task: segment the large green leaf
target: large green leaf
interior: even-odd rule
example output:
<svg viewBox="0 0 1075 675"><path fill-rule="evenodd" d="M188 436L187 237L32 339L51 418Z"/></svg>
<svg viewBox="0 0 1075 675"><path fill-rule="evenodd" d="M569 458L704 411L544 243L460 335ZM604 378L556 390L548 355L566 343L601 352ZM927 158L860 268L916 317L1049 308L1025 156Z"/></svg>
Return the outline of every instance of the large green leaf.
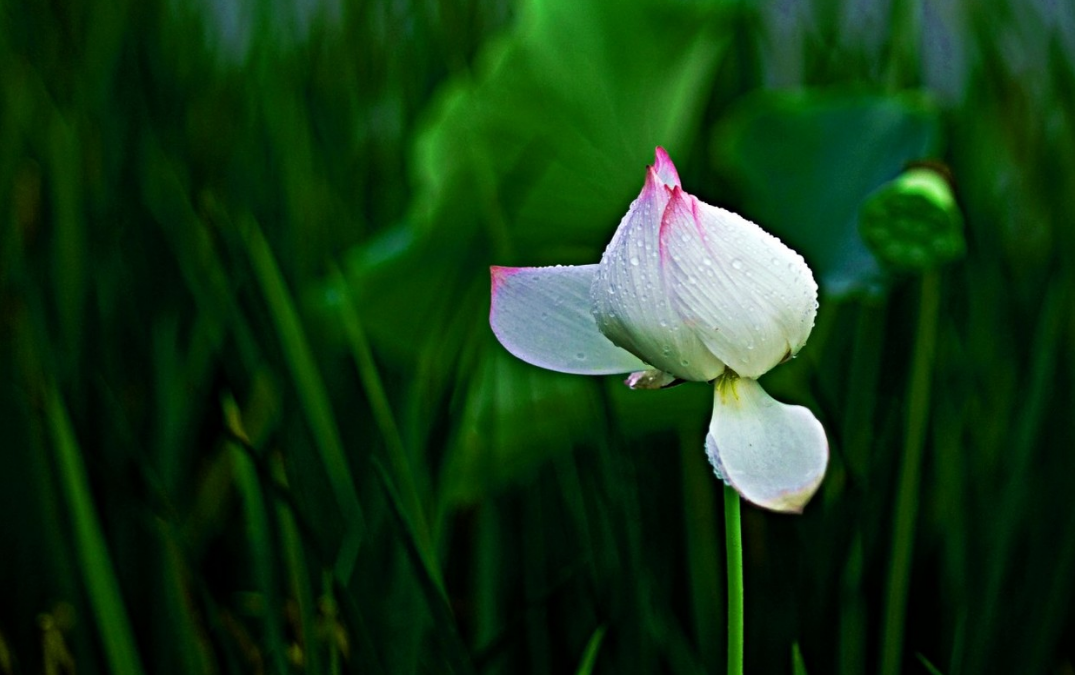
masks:
<svg viewBox="0 0 1075 675"><path fill-rule="evenodd" d="M370 323L372 339L402 355L413 355L437 330L430 317L444 316L445 305L458 306L464 289L486 274L488 264L534 264L594 262L643 182L645 165L653 161L654 146L664 145L680 158L696 128L726 36L719 31L722 3L669 5L660 2L620 3L609 0L537 0L524 4L514 29L485 48L472 75L459 75L443 88L429 112L428 126L417 140L413 159L415 196L407 221L348 257L347 271Z"/></svg>
<svg viewBox="0 0 1075 675"><path fill-rule="evenodd" d="M639 189L658 144L684 160L710 93L710 84L729 35L722 2L669 4L662 2L619 3L612 0L534 0L523 5L513 30L486 46L472 73L457 76L438 93L413 153L415 199L405 221L345 258L344 270L375 348L395 361L420 365L425 389L446 391L452 378L462 378L464 419L446 463L445 491L451 498L470 499L509 480L558 448L568 448L592 429L595 387L585 381L539 373L533 367L511 360L490 338L486 315L489 299L488 266L595 262Z"/></svg>
<svg viewBox="0 0 1075 675"><path fill-rule="evenodd" d="M763 91L743 99L713 131L713 162L720 173L729 179L738 193L741 210L804 255L816 272L826 293L838 295L870 288L881 280L879 267L857 233L858 206L869 193L901 172L910 161L936 157L941 148L939 113L929 100L917 93L884 95L839 91L804 91L791 92Z"/></svg>

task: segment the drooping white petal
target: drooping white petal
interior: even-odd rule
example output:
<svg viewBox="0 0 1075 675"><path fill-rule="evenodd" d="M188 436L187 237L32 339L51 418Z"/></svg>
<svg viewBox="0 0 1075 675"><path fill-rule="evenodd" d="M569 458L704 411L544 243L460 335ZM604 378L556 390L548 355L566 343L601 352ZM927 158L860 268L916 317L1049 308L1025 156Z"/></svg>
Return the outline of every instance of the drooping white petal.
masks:
<svg viewBox="0 0 1075 675"><path fill-rule="evenodd" d="M719 380L716 389L713 415L706 443L707 454L718 475L736 489L742 497L759 506L779 512L801 512L820 484L828 462L828 442L821 424L807 408L779 403L770 397L756 380L745 378Z"/></svg>
<svg viewBox="0 0 1075 675"><path fill-rule="evenodd" d="M661 229L661 255L667 267L666 278L674 307L684 322L692 327L706 346L738 374L747 377L758 377L801 348L813 327L817 305L817 283L802 257L757 225L734 213L706 204L679 190L675 190L665 211Z"/></svg>
<svg viewBox="0 0 1075 675"><path fill-rule="evenodd" d="M527 268L491 267L492 293L490 312L490 324L495 335L509 352L528 363L559 372L592 375L626 373L650 367L635 356L611 343L599 330L591 313L590 292L597 265Z"/></svg>
<svg viewBox="0 0 1075 675"><path fill-rule="evenodd" d="M658 151L657 166L648 168L645 186L620 224L603 256L591 290L593 315L601 331L614 343L633 353L656 368L684 380L705 381L713 379L723 371L724 365L683 322L673 306L661 268L662 262L659 250L661 218L673 189L666 185L658 169L669 179L679 180L674 168L663 151Z"/></svg>

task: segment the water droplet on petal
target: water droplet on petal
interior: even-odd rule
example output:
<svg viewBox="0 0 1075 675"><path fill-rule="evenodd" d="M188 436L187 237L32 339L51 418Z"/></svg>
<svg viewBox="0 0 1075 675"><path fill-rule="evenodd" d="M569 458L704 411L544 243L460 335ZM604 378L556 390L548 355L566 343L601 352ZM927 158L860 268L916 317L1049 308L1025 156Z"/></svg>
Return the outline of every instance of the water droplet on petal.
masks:
<svg viewBox="0 0 1075 675"><path fill-rule="evenodd" d="M576 358L576 359L581 361L586 360L586 356L583 352L579 352L575 354Z"/></svg>
<svg viewBox="0 0 1075 675"><path fill-rule="evenodd" d="M636 257L631 257L630 260L630 264L633 266L638 266L639 264L639 259Z"/></svg>
<svg viewBox="0 0 1075 675"><path fill-rule="evenodd" d="M743 265L741 260L737 259L733 259L732 263L732 267L737 270L742 269Z"/></svg>

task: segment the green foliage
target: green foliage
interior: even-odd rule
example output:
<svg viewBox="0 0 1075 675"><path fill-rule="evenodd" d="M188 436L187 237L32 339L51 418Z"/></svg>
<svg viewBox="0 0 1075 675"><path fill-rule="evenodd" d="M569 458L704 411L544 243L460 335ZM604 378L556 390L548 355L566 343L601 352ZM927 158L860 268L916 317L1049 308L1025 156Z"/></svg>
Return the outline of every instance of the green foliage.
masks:
<svg viewBox="0 0 1075 675"><path fill-rule="evenodd" d="M7 3L0 17L0 471L0 675L45 672L586 673L719 673L726 661L726 590L718 484L701 450L713 392L700 384L636 393L612 378L571 377L539 371L506 355L487 328L488 266L594 262L638 189L655 145L668 147L691 191L760 222L804 254L824 285L818 324L801 356L765 378L770 392L814 409L829 433L833 458L822 491L799 519L743 509L746 672L795 672L817 672L850 675L890 668L957 674L1070 671L1075 613L1075 505L1070 496L1075 331L1070 253L1075 247L1075 34L1063 3L896 3L871 15L858 3L561 0L406 2L179 3L153 0L102 5ZM945 214L962 213L965 255L932 272L933 370L913 368L919 281L887 273L858 233L864 199L922 159L946 165L953 180ZM867 216L882 229L908 225L888 212Z"/></svg>
<svg viewBox="0 0 1075 675"><path fill-rule="evenodd" d="M867 289L880 282L878 264L859 236L858 228L859 207L865 197L900 172L909 161L938 157L941 147L939 112L921 93L886 95L874 92L854 93L842 89L833 91L759 92L743 98L717 124L712 143L715 166L734 189L740 207L806 257L831 296Z"/></svg>
<svg viewBox="0 0 1075 675"><path fill-rule="evenodd" d="M808 675L798 642L792 644L792 671L793 675Z"/></svg>

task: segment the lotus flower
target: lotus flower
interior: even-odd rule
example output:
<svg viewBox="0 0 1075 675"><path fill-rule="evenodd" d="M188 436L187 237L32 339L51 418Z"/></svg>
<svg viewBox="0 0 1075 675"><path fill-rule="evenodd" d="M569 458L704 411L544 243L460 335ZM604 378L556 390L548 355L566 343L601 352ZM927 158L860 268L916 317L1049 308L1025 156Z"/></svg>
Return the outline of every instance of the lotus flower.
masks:
<svg viewBox="0 0 1075 675"><path fill-rule="evenodd" d="M734 213L706 204L683 190L674 164L662 148L657 148L655 164L648 168L644 187L617 229L599 264L528 268L492 267L491 329L506 349L522 360L553 371L590 375L632 373L625 382L632 388L660 388L681 381L714 382L714 408L705 448L717 475L750 502L773 511L800 512L821 483L828 460L828 443L822 426L807 408L775 402L756 379L800 351L813 326L817 308L817 285L804 259L757 225Z"/></svg>

